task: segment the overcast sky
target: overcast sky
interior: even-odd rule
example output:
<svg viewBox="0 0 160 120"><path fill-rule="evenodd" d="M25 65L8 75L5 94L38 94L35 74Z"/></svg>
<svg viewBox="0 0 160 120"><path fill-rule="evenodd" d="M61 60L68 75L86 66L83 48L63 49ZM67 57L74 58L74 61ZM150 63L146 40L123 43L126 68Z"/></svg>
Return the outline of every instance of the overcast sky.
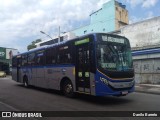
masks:
<svg viewBox="0 0 160 120"><path fill-rule="evenodd" d="M26 51L27 45L31 43L34 39L46 39L45 35L40 33L39 31L43 31L47 33L52 36L58 35L58 26L61 26L61 32L65 32L79 27L84 25L89 24L89 15L94 11L101 7L103 3L104 3L110 0L0 0L0 47L15 48L22 52ZM129 13L129 19L130 23L132 23L153 17L159 16L160 12L160 0L117 0L121 2L126 5Z"/></svg>

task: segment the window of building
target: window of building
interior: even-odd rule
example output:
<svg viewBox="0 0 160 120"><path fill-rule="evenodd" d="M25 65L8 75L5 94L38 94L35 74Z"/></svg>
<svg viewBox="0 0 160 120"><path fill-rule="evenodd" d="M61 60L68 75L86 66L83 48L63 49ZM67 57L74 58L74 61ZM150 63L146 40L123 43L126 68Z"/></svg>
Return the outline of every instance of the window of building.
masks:
<svg viewBox="0 0 160 120"><path fill-rule="evenodd" d="M120 19L121 21L121 11L119 11Z"/></svg>
<svg viewBox="0 0 160 120"><path fill-rule="evenodd" d="M116 7L116 11L118 11L118 7Z"/></svg>

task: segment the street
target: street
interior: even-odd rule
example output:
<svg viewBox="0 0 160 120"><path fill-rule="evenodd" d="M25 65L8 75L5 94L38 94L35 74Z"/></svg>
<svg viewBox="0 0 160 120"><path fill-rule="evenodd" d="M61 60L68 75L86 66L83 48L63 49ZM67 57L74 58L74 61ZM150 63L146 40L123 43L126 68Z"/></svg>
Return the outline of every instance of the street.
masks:
<svg viewBox="0 0 160 120"><path fill-rule="evenodd" d="M78 97L73 99L72 98L68 98L64 96L59 92L52 90L48 90L34 87L26 88L21 84L17 83L14 81L9 77L5 78L0 78L0 111L30 111L160 111L160 107L159 109L160 104L159 99L160 101L160 95L148 94L142 93L138 93L136 92L123 97L114 97L110 96L104 97L97 97L82 95L78 95Z"/></svg>

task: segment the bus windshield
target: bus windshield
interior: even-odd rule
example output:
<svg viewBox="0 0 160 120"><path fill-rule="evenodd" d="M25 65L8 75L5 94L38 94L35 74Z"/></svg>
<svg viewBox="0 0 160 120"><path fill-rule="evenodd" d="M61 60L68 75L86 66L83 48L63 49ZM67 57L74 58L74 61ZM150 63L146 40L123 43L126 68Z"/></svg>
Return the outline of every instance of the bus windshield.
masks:
<svg viewBox="0 0 160 120"><path fill-rule="evenodd" d="M102 35L97 38L100 39L97 45L97 58L98 66L101 70L102 69L109 71L126 71L132 69L131 49L130 46L129 42L126 38L118 36L111 35L113 36L107 35Z"/></svg>

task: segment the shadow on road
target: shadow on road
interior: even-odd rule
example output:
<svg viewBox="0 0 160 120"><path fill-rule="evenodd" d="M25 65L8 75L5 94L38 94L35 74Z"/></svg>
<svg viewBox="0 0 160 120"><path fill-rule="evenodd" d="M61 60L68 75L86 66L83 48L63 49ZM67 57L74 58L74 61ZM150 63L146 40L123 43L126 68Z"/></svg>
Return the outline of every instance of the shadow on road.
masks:
<svg viewBox="0 0 160 120"><path fill-rule="evenodd" d="M130 99L126 96L118 97L112 96L108 96L104 97L94 96L82 94L75 94L77 95L73 98L68 98L64 96L63 97L63 93L61 91L49 89L46 89L33 86L30 86L29 89L30 89L42 92L48 93L54 95L58 96L56 97L60 97L60 96L64 98L65 99L69 99L73 100L86 102L99 105L115 105L126 104L132 102L132 99ZM18 84L17 86L22 87L26 89L22 84Z"/></svg>
<svg viewBox="0 0 160 120"><path fill-rule="evenodd" d="M110 96L102 97L96 96L82 95L78 95L78 100L80 100L88 102L95 104L102 105L116 105L125 104L131 102L133 101L131 100L126 98L125 96L121 97Z"/></svg>
<svg viewBox="0 0 160 120"><path fill-rule="evenodd" d="M49 93L62 96L63 95L61 91L51 89L47 89L33 86L29 86L28 88L26 87L22 84L19 84L15 86L17 86L22 87L26 89L32 89L37 91L46 92L44 93Z"/></svg>

